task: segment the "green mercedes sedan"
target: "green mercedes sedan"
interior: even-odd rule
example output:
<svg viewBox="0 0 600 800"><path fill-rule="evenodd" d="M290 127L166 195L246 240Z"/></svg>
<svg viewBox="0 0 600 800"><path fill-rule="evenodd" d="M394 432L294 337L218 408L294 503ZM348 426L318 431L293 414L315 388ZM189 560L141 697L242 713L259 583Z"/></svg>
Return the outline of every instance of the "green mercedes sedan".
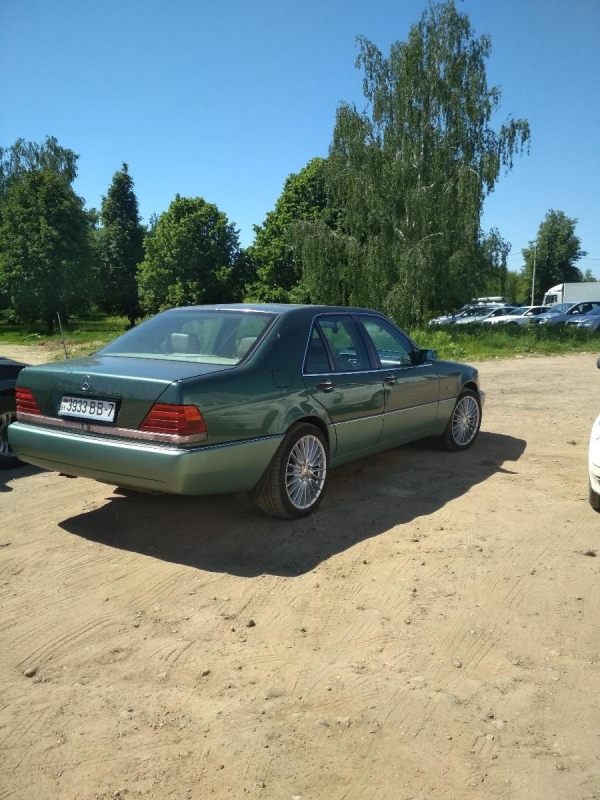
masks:
<svg viewBox="0 0 600 800"><path fill-rule="evenodd" d="M477 370L470 366L437 360L436 351L420 349L404 332L383 315L367 309L301 305L241 304L176 308L156 315L90 356L27 368L20 373L17 388L17 420L9 428L10 445L22 461L72 476L80 476L135 490L193 495L246 491L269 514L291 520L311 513L322 500L333 466L425 437L438 437L445 447L458 452L471 446L479 432L484 394L480 390Z"/></svg>

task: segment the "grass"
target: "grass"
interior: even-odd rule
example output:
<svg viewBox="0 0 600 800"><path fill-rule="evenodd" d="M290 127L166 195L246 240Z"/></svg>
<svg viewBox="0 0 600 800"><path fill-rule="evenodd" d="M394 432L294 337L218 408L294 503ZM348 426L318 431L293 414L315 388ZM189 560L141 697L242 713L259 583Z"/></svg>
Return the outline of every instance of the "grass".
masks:
<svg viewBox="0 0 600 800"><path fill-rule="evenodd" d="M91 314L71 319L68 326L63 327L64 339L69 355L78 354L88 354L98 349L127 330L128 322L125 317L113 317L100 314ZM62 337L58 330L50 337L42 325L18 325L9 321L5 313L0 315L0 344L37 345L46 346L51 350L59 353L58 358L63 354Z"/></svg>
<svg viewBox="0 0 600 800"><path fill-rule="evenodd" d="M483 360L495 358L507 358L526 355L554 355L572 352L581 352L600 351L600 333L563 325L491 325L474 324L429 327L410 331L410 335L420 346L436 349L441 359L456 360Z"/></svg>
<svg viewBox="0 0 600 800"><path fill-rule="evenodd" d="M600 352L600 332L593 332L569 326L539 325L512 326L498 325L490 326L473 324L426 327L409 331L410 336L421 346L437 350L441 359L456 360L483 360L495 358L508 358L526 355L553 355L574 352ZM126 318L92 314L85 317L73 318L64 332L68 355L84 355L95 351L125 331L128 325ZM9 323L5 314L0 314L0 344L43 345L55 352L58 359L63 355L62 341L59 332L49 337L39 325L21 326Z"/></svg>

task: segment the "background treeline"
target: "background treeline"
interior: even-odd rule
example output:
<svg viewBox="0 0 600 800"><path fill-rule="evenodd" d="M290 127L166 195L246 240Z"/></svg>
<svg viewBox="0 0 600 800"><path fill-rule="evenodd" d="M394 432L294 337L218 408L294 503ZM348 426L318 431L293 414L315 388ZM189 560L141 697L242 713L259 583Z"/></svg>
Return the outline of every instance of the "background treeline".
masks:
<svg viewBox="0 0 600 800"><path fill-rule="evenodd" d="M367 306L382 310L406 327L415 327L437 313L456 308L474 296L503 295L514 301L526 301L531 297L533 264L536 259L536 299L555 282L589 279L575 264L585 254L575 233L576 220L550 209L523 256L524 267L516 273L506 268L510 246L496 229L486 232L480 228L484 201L516 157L527 151L530 135L528 121L511 119L495 129L501 91L487 85L485 63L492 49L488 36L475 37L467 15L458 12L453 1L430 4L405 41L393 44L387 57L372 42L360 37L357 64L363 75L365 109L344 102L338 107L328 158L314 158L299 173L290 175L274 208L255 230L255 241L246 249L241 247L235 224L218 207L202 198L175 197L167 210L142 226L133 181L126 163L115 173L99 210L88 208L72 187L77 174L77 155L50 136L41 145L20 140L0 150L0 304L21 322L43 321L51 333L58 313L65 322L92 309L125 316L132 326L139 317L174 305L242 301L301 302Z"/></svg>

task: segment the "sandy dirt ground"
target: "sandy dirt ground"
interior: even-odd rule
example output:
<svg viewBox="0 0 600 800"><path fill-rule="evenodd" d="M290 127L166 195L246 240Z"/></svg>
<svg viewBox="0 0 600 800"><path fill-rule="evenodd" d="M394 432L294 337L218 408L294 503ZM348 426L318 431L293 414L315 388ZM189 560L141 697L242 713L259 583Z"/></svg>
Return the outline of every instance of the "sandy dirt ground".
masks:
<svg viewBox="0 0 600 800"><path fill-rule="evenodd" d="M85 479L70 479L30 467L0 474L0 800L135 798L267 798L275 800L411 800L478 797L541 800L600 798L600 563L600 517L587 503L587 449L590 426L599 410L596 354L486 362L479 365L487 399L481 436L465 454L442 453L429 444L407 447L337 469L326 498L316 515L295 523L274 520L230 497L189 499L124 493ZM41 354L0 347L0 353L38 361Z"/></svg>

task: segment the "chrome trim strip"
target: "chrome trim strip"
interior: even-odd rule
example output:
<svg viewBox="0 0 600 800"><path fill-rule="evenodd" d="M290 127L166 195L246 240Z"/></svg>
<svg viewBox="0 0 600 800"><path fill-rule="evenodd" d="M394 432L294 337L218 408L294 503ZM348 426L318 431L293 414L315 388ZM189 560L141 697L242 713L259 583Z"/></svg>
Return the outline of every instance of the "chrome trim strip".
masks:
<svg viewBox="0 0 600 800"><path fill-rule="evenodd" d="M230 442L226 442L209 445L199 448L189 448L189 452L194 452L194 450L205 452L211 451L248 444L257 443L277 439L281 440L284 434L274 434L266 436L258 437L249 439L237 440Z"/></svg>
<svg viewBox="0 0 600 800"><path fill-rule="evenodd" d="M17 421L49 427L71 430L76 432L91 433L108 438L124 438L149 442L176 445L186 445L205 441L208 437L208 433L202 433L184 436L172 434L165 434L118 427L110 427L103 425L99 425L86 421L75 421L21 412L17 411Z"/></svg>
<svg viewBox="0 0 600 800"><path fill-rule="evenodd" d="M363 417L356 418L349 420L343 420L339 422L334 423L334 428L343 425L350 424L363 421L385 416L385 413L375 413L375 414L363 416Z"/></svg>

